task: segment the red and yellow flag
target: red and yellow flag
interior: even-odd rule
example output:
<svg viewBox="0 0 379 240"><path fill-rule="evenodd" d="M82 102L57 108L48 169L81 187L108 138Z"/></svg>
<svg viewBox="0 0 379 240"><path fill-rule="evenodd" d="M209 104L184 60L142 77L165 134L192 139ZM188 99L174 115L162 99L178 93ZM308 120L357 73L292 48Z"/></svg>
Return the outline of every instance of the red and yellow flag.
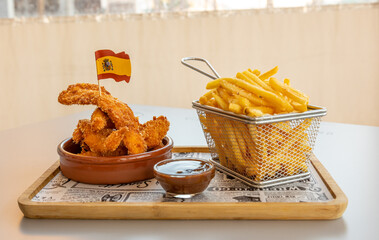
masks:
<svg viewBox="0 0 379 240"><path fill-rule="evenodd" d="M103 79L109 78L113 78L116 82L123 81L129 82L131 74L131 66L130 59L129 55L124 52L117 53L117 54L110 50L99 50L95 52L96 64L98 80Z"/></svg>

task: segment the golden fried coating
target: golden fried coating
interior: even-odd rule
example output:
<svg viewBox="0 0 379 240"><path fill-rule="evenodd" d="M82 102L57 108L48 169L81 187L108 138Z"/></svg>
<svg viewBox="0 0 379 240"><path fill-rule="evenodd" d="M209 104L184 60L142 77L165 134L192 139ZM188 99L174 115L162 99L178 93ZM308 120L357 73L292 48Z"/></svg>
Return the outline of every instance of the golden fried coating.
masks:
<svg viewBox="0 0 379 240"><path fill-rule="evenodd" d="M105 128L111 128L111 129L115 128L114 124L113 123L106 113L103 112L100 108L96 108L94 112L92 113L91 118L91 126L93 131L99 131Z"/></svg>
<svg viewBox="0 0 379 240"><path fill-rule="evenodd" d="M126 132L123 139L124 144L127 149L129 154L135 154L142 153L147 151L147 146L144 140L144 139L140 133L140 132L133 128L123 127L123 129L126 129Z"/></svg>
<svg viewBox="0 0 379 240"><path fill-rule="evenodd" d="M72 135L72 137L73 141L78 144L79 143L83 140L84 137L82 132L79 127L79 122Z"/></svg>
<svg viewBox="0 0 379 240"><path fill-rule="evenodd" d="M71 105L75 104L84 105L92 105L90 104L96 105L99 97L100 96L99 92L99 88L98 85L94 84L84 83L79 83L77 84L69 85L67 89L61 92L58 97L58 102L65 105ZM110 95L110 93L103 87L101 87L102 95Z"/></svg>
<svg viewBox="0 0 379 240"><path fill-rule="evenodd" d="M160 145L162 142L162 140L167 133L169 129L170 124L166 117L160 115L157 119L154 115L153 119L140 126L140 130L141 134L143 137L148 149L153 148Z"/></svg>
<svg viewBox="0 0 379 240"><path fill-rule="evenodd" d="M117 130L112 130L112 133L105 139L104 144L105 148L110 150L113 151L119 146L124 138L124 137L126 133L126 129L122 129L124 128Z"/></svg>
<svg viewBox="0 0 379 240"><path fill-rule="evenodd" d="M108 136L110 136L113 131L112 129L103 129L99 131L96 132L92 131L91 124L90 120L85 119L83 120L79 120L78 127L82 133L83 135L83 139L82 141L89 147L92 152L98 153L102 155L106 154L106 153L114 151L118 146L119 145L118 143L115 147L114 145L106 147L104 143Z"/></svg>
<svg viewBox="0 0 379 240"><path fill-rule="evenodd" d="M102 95L97 103L97 106L104 112L105 112L115 125L116 128L119 129L125 126L129 127L130 128L136 128L140 125L139 124L138 118L135 117L133 112L128 105L113 97L109 95Z"/></svg>
<svg viewBox="0 0 379 240"><path fill-rule="evenodd" d="M133 112L128 105L115 98L114 98L103 86L101 96L98 90L98 86L94 84L85 84L81 83L79 84L71 85L65 90L61 92L58 98L58 101L63 104L68 105L78 104L81 105L97 105L103 112L107 114L114 124L117 129L126 126L130 128L137 128L139 125L138 118L135 117Z"/></svg>
<svg viewBox="0 0 379 240"><path fill-rule="evenodd" d="M79 120L78 127L83 137L82 141L88 146L91 152L100 156L111 156L120 146L122 142L127 149L127 154L136 154L146 152L147 148L143 138L139 132L133 129L129 129L128 127L123 127L118 130L111 129L109 128L105 128L99 131L92 131L90 120Z"/></svg>
<svg viewBox="0 0 379 240"><path fill-rule="evenodd" d="M72 137L74 142L81 145L82 149L81 155L90 156L112 156L143 153L149 149L156 149L162 146L162 140L167 133L170 124L165 116L155 117L141 126L138 119L128 105L115 98L103 87L101 95L99 94L98 85L81 83L79 84L70 85L67 89L61 92L58 98L59 102L66 105L78 104L83 105L95 105L99 107L92 113L91 120L79 120L77 127L74 131Z"/></svg>

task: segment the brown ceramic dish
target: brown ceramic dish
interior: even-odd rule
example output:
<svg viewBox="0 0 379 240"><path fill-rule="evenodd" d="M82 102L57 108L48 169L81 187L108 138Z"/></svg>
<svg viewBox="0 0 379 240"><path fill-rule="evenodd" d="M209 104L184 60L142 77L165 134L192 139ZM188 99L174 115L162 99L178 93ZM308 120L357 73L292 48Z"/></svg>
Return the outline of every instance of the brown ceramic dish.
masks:
<svg viewBox="0 0 379 240"><path fill-rule="evenodd" d="M171 158L172 154L173 142L171 138L166 136L163 140L164 146L159 149L139 154L110 157L104 157L82 156L75 154L80 152L80 146L74 143L71 138L65 140L59 144L57 150L60 157L60 168L64 176L79 182L95 184L113 184L128 183L152 178L154 177L153 168L156 163L162 160Z"/></svg>

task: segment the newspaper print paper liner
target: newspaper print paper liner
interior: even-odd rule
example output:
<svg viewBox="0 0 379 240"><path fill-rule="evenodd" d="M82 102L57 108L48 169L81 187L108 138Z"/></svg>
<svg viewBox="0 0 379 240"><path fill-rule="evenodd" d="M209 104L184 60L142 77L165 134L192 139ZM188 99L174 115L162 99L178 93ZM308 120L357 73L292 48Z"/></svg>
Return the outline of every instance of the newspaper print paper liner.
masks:
<svg viewBox="0 0 379 240"><path fill-rule="evenodd" d="M133 202L328 202L334 199L328 188L312 165L310 165L310 179L296 182L275 187L258 188L250 187L239 181L218 171L207 189L202 193L190 199L178 199L166 197L165 192L157 181L153 179L126 184L104 185L87 184L81 183L68 179L59 172L53 179L32 198L33 202ZM193 158L210 159L211 153L185 152L173 153L173 158Z"/></svg>

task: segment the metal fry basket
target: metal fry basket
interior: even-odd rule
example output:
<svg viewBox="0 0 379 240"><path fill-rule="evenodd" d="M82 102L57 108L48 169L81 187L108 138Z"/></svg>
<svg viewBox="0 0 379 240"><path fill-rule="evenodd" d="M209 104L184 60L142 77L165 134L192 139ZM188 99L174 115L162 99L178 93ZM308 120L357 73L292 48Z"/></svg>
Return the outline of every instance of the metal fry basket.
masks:
<svg viewBox="0 0 379 240"><path fill-rule="evenodd" d="M268 187L292 182L309 178L309 173L307 165L314 146L320 123L322 116L326 115L326 109L321 107L313 106L308 106L308 111L301 113L293 113L273 115L254 118L243 115L236 114L213 107L199 104L198 101L193 101L193 106L197 111L206 140L212 156L212 161L219 169L251 186L258 187Z"/></svg>
<svg viewBox="0 0 379 240"><path fill-rule="evenodd" d="M309 159L312 153L320 125L321 117L326 115L327 110L321 107L308 105L308 109L306 112L271 115L253 118L248 116L237 114L217 108L205 105L201 105L197 100L191 103L197 111L206 140L212 156L212 161L218 169L228 174L253 187L268 187L310 178L310 173L308 170ZM206 59L195 57L186 57L181 60L182 64L212 79L220 78L220 76ZM188 61L199 61L203 62L210 68L214 75L213 76L189 64Z"/></svg>

